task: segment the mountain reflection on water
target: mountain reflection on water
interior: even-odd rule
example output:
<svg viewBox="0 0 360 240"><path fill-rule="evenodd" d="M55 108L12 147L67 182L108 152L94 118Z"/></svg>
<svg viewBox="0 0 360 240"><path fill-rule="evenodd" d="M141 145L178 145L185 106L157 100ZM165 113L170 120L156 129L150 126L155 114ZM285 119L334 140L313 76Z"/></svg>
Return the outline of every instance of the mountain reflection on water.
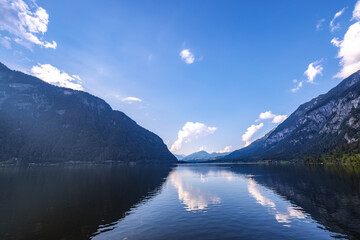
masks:
<svg viewBox="0 0 360 240"><path fill-rule="evenodd" d="M129 214L109 227L100 228L93 240L104 239L330 239L334 238L347 239L358 239L360 228L358 224L360 217L358 208L359 196L359 171L355 169L314 167L307 167L300 165L200 165L180 165L170 173L160 192L156 196L130 210Z"/></svg>
<svg viewBox="0 0 360 240"><path fill-rule="evenodd" d="M89 239L93 233L97 231L99 225L109 224L125 216L127 211L137 203L153 196L164 181L170 171L170 167L160 166L155 167L147 166L113 166L97 165L92 166L49 167L17 168L6 167L0 169L0 239L22 239L26 240L39 239L49 240L64 239Z"/></svg>
<svg viewBox="0 0 360 240"><path fill-rule="evenodd" d="M278 194L299 207L327 229L331 231L347 235L351 239L360 239L360 167L330 166L322 166L312 165L308 166L298 165L248 165L244 167L235 164L231 171L241 174L254 174L258 183L267 188L272 190Z"/></svg>
<svg viewBox="0 0 360 240"><path fill-rule="evenodd" d="M355 168L291 165L222 164L204 164L192 165L188 164L175 167L171 169L163 166L97 166L65 168L36 168L30 169L4 168L0 169L0 239L92 239L96 240L115 239L256 239L360 239L360 170Z"/></svg>

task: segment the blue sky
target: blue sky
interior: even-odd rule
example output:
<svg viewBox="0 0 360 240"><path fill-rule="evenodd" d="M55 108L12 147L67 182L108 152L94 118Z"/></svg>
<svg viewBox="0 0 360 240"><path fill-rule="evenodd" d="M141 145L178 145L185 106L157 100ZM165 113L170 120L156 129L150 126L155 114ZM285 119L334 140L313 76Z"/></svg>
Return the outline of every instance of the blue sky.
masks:
<svg viewBox="0 0 360 240"><path fill-rule="evenodd" d="M210 151L225 151L238 149L263 135L276 126L289 115L301 104L329 90L351 72L360 69L360 6L355 0L293 1L280 0L268 1L106 1L52 1L0 0L0 61L15 69L37 76L53 84L85 90L106 100L113 108L124 112L141 125L159 135L173 152L186 154L203 149Z"/></svg>

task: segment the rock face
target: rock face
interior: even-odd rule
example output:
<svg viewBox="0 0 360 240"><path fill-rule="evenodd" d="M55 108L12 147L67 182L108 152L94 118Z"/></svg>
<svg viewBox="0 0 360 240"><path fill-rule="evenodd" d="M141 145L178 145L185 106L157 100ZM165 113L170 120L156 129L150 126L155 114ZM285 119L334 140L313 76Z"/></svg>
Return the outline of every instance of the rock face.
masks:
<svg viewBox="0 0 360 240"><path fill-rule="evenodd" d="M102 162L110 160L127 162L132 161L168 163L177 162L176 158L170 153L160 137L140 126L120 111L115 111L103 100L84 92L54 86L44 82L37 78L23 73L10 70L0 62L0 161L13 161L42 163L47 162L81 161L94 162Z"/></svg>
<svg viewBox="0 0 360 240"><path fill-rule="evenodd" d="M347 144L358 141L360 137L360 70L347 78L334 88L327 93L319 96L300 106L292 115L276 128L263 137L245 148L238 150L227 156L227 160L262 160L266 159L273 160L301 159L307 156L319 156L342 144Z"/></svg>

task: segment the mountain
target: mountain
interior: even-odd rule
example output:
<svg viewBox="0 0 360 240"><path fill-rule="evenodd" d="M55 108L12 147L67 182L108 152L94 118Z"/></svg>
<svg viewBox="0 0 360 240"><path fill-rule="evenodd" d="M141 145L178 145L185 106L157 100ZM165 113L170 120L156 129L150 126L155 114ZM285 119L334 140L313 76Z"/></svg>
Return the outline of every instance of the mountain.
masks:
<svg viewBox="0 0 360 240"><path fill-rule="evenodd" d="M321 95L302 105L282 123L276 128L257 141L242 149L235 151L224 158L224 160L237 161L270 160L291 160L311 158L321 158L342 146L352 146L360 137L360 71L358 71L342 81L342 82L325 94Z"/></svg>
<svg viewBox="0 0 360 240"><path fill-rule="evenodd" d="M218 153L214 152L213 153L209 153L205 151L200 151L191 154L181 159L182 161L191 162L201 162L210 160L214 160L219 157L225 156L229 154L229 152L222 153Z"/></svg>
<svg viewBox="0 0 360 240"><path fill-rule="evenodd" d="M140 126L122 112L113 110L105 101L86 92L53 86L35 77L16 71L12 71L0 62L0 161L15 161L27 163L61 162L70 161L93 162L116 161L128 162L132 161L143 162L172 163L178 160L170 153L160 137Z"/></svg>
<svg viewBox="0 0 360 240"><path fill-rule="evenodd" d="M180 154L174 154L174 155L177 159L178 160L180 161L181 160L185 157L186 157L186 155Z"/></svg>

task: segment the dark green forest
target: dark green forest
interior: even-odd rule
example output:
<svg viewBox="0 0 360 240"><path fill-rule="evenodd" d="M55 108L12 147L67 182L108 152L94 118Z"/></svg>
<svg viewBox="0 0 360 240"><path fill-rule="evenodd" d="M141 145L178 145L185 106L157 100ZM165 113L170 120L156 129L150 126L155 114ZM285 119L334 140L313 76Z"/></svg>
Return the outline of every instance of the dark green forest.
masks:
<svg viewBox="0 0 360 240"><path fill-rule="evenodd" d="M308 156L304 158L304 163L309 163L307 164L316 163L322 163L329 164L327 163L335 164L356 165L360 164L360 141L356 141L356 142L348 144L345 144L341 145L326 153L320 154L318 155Z"/></svg>

